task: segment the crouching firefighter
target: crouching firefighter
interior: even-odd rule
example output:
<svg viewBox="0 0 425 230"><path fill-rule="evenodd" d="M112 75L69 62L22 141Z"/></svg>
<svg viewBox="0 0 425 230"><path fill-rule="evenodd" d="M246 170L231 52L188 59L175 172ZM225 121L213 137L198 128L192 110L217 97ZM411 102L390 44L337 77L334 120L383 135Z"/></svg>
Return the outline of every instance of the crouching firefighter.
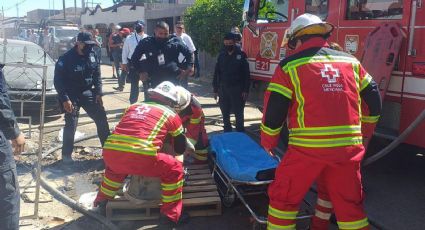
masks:
<svg viewBox="0 0 425 230"><path fill-rule="evenodd" d="M207 133L205 127L205 117L200 103L195 96L191 94L188 90L180 86L176 86L179 97L179 101L176 106L175 109L178 113L182 121L183 125L185 129L185 134L188 141L188 149L195 149L195 152L191 155L195 158L193 162L194 164L205 163L207 159L208 149L208 138Z"/></svg>
<svg viewBox="0 0 425 230"><path fill-rule="evenodd" d="M276 69L265 94L265 106L261 128L261 144L269 153L277 144L283 123L287 118L289 134L288 149L276 171L275 178L268 190L270 200L268 212L268 229L295 229L295 223L300 203L314 181L325 184L330 202L321 202L322 207L334 210L339 229L369 229L369 224L363 206L363 196L360 173L360 164L365 152L362 142L362 123L361 100L365 101L369 108L370 116L380 116L381 102L378 90L370 75L366 72L357 59L346 53L330 49L326 39L333 29L332 25L311 14L302 14L294 20L285 35L288 40L288 48L296 50L294 54L282 60ZM319 215L324 218L329 216Z"/></svg>
<svg viewBox="0 0 425 230"><path fill-rule="evenodd" d="M178 101L178 95L175 86L170 82L161 82L156 88L149 90L150 102L136 103L127 108L121 120L113 132L107 139L103 148L103 154L105 165L105 173L97 196L94 202L94 206L104 206L107 200L112 200L116 194L127 175L138 175L150 177L157 177L161 179L162 192L161 221L166 221L162 224L173 225L184 223L188 218L187 214L182 215L182 192L184 173L182 163L179 157L185 152L186 146L186 139L183 133L183 129L180 117L172 109ZM158 151L163 147L165 138L168 134L173 137L174 150L178 156L175 157Z"/></svg>

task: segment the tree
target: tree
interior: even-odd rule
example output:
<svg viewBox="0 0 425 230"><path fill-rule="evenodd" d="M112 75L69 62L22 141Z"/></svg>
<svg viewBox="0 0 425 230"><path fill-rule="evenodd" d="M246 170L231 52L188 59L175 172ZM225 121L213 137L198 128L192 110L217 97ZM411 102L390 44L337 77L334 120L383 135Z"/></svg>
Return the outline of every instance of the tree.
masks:
<svg viewBox="0 0 425 230"><path fill-rule="evenodd" d="M205 51L213 55L217 55L223 46L223 38L226 33L228 33L233 26L241 25L243 8L243 0L196 0L194 4L186 10L184 17L184 21L186 28L198 49Z"/></svg>

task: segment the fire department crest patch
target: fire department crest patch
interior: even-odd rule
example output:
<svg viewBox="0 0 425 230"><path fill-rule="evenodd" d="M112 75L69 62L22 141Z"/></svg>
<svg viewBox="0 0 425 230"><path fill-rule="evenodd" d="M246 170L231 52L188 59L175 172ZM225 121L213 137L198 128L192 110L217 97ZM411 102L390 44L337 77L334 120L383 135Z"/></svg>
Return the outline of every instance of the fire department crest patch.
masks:
<svg viewBox="0 0 425 230"><path fill-rule="evenodd" d="M269 59L273 59L276 55L277 44L277 40L278 36L276 32L272 32L268 31L270 32L266 32L261 35L260 52L261 57Z"/></svg>

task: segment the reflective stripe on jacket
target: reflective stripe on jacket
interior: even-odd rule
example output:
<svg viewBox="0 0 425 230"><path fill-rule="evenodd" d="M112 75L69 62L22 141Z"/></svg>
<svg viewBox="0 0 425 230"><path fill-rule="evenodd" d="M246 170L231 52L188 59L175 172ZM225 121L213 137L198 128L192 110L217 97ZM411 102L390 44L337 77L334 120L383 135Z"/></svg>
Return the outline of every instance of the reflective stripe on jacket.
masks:
<svg viewBox="0 0 425 230"><path fill-rule="evenodd" d="M156 103L150 102L131 105L124 114L121 120L114 130L113 134L109 136L104 145L104 149L108 149L113 150L133 153L150 156L156 156L158 150L162 148L163 142L168 134L174 137L183 133L183 130L180 118L174 111L167 107Z"/></svg>
<svg viewBox="0 0 425 230"><path fill-rule="evenodd" d="M288 99L290 103L288 113L289 145L312 148L323 148L362 145L361 134L362 120L361 101L360 92L370 84L372 78L362 67L357 59L348 54L329 49L325 40L318 38L312 38L310 44L306 44L305 49L283 60L277 68L265 94L265 111L272 110L278 114L280 108L268 108L268 102L271 92L276 93ZM268 120L264 117L261 125L262 139L262 146L271 148L276 146L282 126L278 127L271 127ZM364 119L377 119L364 117Z"/></svg>

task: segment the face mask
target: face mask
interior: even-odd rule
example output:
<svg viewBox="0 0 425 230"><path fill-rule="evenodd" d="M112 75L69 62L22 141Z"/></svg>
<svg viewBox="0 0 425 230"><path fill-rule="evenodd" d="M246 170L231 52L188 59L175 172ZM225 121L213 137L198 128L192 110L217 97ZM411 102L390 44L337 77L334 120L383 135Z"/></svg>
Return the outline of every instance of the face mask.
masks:
<svg viewBox="0 0 425 230"><path fill-rule="evenodd" d="M85 44L84 48L83 48L82 52L84 55L85 56L90 56L88 55L92 52L93 46L94 45Z"/></svg>
<svg viewBox="0 0 425 230"><path fill-rule="evenodd" d="M157 37L155 38L157 42L157 43L162 44L166 43L168 39L169 38L161 38Z"/></svg>
<svg viewBox="0 0 425 230"><path fill-rule="evenodd" d="M229 52L233 51L235 46L233 45L225 45L225 49Z"/></svg>

